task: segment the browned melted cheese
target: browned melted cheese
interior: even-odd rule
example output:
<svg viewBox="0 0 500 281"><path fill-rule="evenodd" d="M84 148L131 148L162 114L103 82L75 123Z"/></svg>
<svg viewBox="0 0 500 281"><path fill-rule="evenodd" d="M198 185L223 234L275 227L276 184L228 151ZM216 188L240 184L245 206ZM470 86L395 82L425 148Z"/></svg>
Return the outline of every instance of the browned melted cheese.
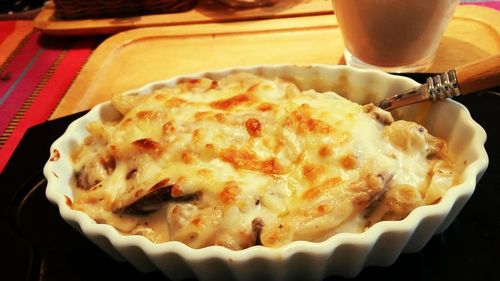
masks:
<svg viewBox="0 0 500 281"><path fill-rule="evenodd" d="M269 80L241 72L217 81L208 79L188 80L172 89L162 89L146 96L115 96L112 103L124 115L120 121L106 123L94 122L87 125L91 136L75 151L74 166L76 172L74 208L85 211L98 222L110 224L125 233L143 235L155 242L177 240L195 248L217 244L237 250L258 244L275 247L297 240L321 241L340 231L359 232L377 221L402 219L417 206L435 203L456 180L452 157L446 150L446 142L432 136L420 125L405 121L393 121L389 113L372 106L361 106L330 92L300 91L295 85L279 80ZM153 208L151 213L134 214L134 210ZM153 193L156 197L143 200Z"/></svg>

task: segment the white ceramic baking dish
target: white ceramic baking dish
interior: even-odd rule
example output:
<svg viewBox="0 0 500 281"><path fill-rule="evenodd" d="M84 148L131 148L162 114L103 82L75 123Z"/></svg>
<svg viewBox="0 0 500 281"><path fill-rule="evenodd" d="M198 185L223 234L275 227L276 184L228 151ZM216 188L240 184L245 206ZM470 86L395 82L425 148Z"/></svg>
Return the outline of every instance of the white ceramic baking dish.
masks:
<svg viewBox="0 0 500 281"><path fill-rule="evenodd" d="M179 280L195 276L201 280L319 280L331 275L351 277L357 275L365 266L372 265L388 266L392 264L402 252L418 252L434 234L444 231L471 196L479 179L487 167L488 159L484 146L487 134L472 118L464 106L452 100L448 100L435 104L425 103L406 107L393 112L397 119L413 120L427 127L431 134L444 138L449 143L449 148L456 156L458 162L463 164L459 184L451 188L438 204L419 207L413 211L404 220L379 222L360 234L344 233L338 234L323 242L296 241L279 248L256 246L237 252L218 246L196 249L191 248L179 242L153 243L144 237L133 235L125 236L109 225L98 224L85 213L71 209L67 204L66 197L73 199L71 180L74 176L70 159L71 150L88 135L85 125L92 120L113 118L120 115L109 102L99 104L84 116L73 122L62 136L54 142L51 148L51 158L45 166L44 173L48 183L46 191L47 198L58 206L61 216L71 225L117 260L126 260L143 272L160 270L170 279ZM151 83L130 92L148 93L161 86L173 87L181 79L205 77L216 79L234 72L245 71L269 78L278 77L295 82L302 90L312 88L318 91L334 91L358 103L376 102L399 91L418 85L414 80L373 70L361 70L344 66L315 65L304 67L289 65L263 65L186 75Z"/></svg>

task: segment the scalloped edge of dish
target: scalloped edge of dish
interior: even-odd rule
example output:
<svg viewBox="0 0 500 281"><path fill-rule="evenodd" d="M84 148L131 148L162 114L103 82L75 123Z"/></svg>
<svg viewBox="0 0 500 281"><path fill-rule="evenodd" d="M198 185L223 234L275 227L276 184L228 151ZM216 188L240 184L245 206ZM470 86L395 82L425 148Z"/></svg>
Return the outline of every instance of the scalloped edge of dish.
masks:
<svg viewBox="0 0 500 281"><path fill-rule="evenodd" d="M488 166L488 157L484 148L486 133L471 117L467 109L457 102L449 100L432 106L427 104L417 105L396 113L404 118L421 111L430 118L435 116L436 110L447 110L459 118L451 130L457 130L463 139L463 132L469 132L470 140L465 150L459 152L458 159L468 161L462 172L461 183L448 190L439 203L420 207L414 210L404 220L379 222L362 233L339 233L322 242L296 241L279 248L256 246L237 251L218 246L194 249L175 241L155 244L144 237L135 235L123 235L109 225L99 224L82 212L71 209L66 202L66 196L71 197L70 181L73 174L68 152L86 135L85 123L100 118L111 118L117 114L109 102L99 104L86 114L69 125L67 131L51 145L51 156L57 149L61 157L55 161L49 160L43 170L48 182L46 192L47 199L58 206L62 218L117 260L126 260L140 270L146 272L159 270L174 281L195 276L202 280L232 279L237 280L252 280L259 278L278 280L320 280L327 276L334 275L354 277L367 265L387 266L392 264L402 252L418 252L435 233L444 231L472 195L476 184ZM125 92L147 93L159 87L174 86L179 80L206 77L216 79L238 71L250 72L269 78L277 76L296 83L302 89L314 88L319 91L337 89L349 98L360 103L381 99L396 91L419 85L414 80L374 70L363 70L342 66L315 65L307 66L281 65L262 65L250 67L233 68L174 77L167 80L151 82L138 89ZM429 123L431 132L444 129ZM362 82L370 85L370 92L359 86ZM461 143L455 141L451 148L456 145L460 151Z"/></svg>

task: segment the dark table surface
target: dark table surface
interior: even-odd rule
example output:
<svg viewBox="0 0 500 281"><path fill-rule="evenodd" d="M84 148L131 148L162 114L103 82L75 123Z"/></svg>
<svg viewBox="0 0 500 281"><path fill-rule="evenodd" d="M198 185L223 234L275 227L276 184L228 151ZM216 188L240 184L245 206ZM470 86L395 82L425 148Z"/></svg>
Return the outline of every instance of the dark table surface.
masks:
<svg viewBox="0 0 500 281"><path fill-rule="evenodd" d="M49 148L52 142L61 135L70 122L82 115L80 113L38 125L28 130L0 177L0 243L3 247L3 260L0 264L2 275L8 278L2 280L121 280L166 280L160 272L143 274L129 264L115 261L64 222L56 209L45 197L46 182L42 173L42 169L49 156ZM472 116L486 131L488 135L486 146L490 161L487 171L479 182L473 195L456 219L444 233L434 236L419 253L402 254L391 267L367 267L356 278L348 279L330 276L327 280L500 280L500 121L500 90L497 88L487 92L455 98L468 108ZM418 81L423 80L427 75L408 75Z"/></svg>

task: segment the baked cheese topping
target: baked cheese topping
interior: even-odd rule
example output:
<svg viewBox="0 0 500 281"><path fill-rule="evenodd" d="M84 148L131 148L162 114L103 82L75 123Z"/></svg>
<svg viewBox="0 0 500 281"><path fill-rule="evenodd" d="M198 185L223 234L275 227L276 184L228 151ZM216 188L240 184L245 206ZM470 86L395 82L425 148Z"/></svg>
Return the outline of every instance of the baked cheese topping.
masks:
<svg viewBox="0 0 500 281"><path fill-rule="evenodd" d="M120 95L113 97L112 103L124 117L108 123L94 122L88 124L89 137L74 151L75 197L72 208L84 211L98 222L110 224L123 233L144 235L154 242L180 241L194 248L219 245L233 249L241 249L256 245L275 247L297 240L321 241L339 232L361 232L378 221L403 219L416 207L437 202L456 181L453 159L443 140L430 135L425 128L413 122L395 121L389 113L371 105L358 105L332 92L318 93L313 90L301 91L293 84L279 79L270 80L246 73L237 73L216 81L205 78L184 81L174 88L159 89L148 95Z"/></svg>

